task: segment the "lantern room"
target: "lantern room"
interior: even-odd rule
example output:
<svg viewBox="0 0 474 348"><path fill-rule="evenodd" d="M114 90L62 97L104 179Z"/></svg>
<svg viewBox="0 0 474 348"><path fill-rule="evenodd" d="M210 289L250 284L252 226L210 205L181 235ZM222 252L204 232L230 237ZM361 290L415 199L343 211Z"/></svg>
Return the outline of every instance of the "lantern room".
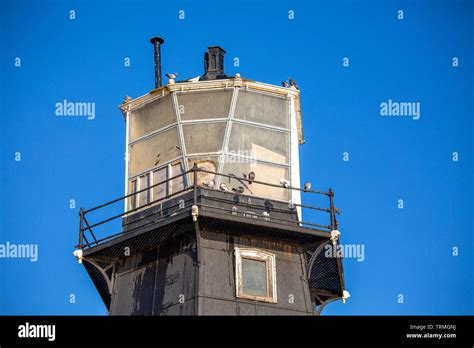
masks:
<svg viewBox="0 0 474 348"><path fill-rule="evenodd" d="M299 90L294 87L281 87L258 82L243 78L238 74L231 78L223 73L223 50L219 47L210 47L205 56L205 74L201 77L180 81L175 80L175 75L170 75L168 83L139 98L125 101L121 106L127 126L127 137L126 194L143 191L127 200L126 210L135 209L185 189L191 184L191 176L178 176L196 165L208 171L231 176L227 177L200 172L198 176L198 184L208 188L288 202L300 203L300 191L285 190L256 183L262 182L299 187L298 145L303 142L299 96ZM215 56L219 58L211 64L210 60ZM247 183L237 178L248 178ZM169 180L161 185L155 184Z"/></svg>

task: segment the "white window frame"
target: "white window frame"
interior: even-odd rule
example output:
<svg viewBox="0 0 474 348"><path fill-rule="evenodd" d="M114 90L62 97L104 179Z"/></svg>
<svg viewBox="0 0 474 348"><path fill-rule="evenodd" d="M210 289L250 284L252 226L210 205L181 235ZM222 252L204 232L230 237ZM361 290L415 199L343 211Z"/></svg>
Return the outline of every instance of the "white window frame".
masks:
<svg viewBox="0 0 474 348"><path fill-rule="evenodd" d="M155 184L154 179L154 172L161 169L166 168L166 178L167 180L171 177L172 167L179 164L184 171L184 167L182 158L180 158L161 166L154 167L154 168L145 172L139 174L129 180L130 190L129 194L139 191L145 187L141 187L142 177L148 175L148 203L144 205L140 205L140 196L147 192L145 191L134 195L134 197L129 197L129 210L138 208L143 207L148 204L155 202L156 198L154 192L154 187L151 187ZM173 193L175 193L171 184L173 180L181 180L178 178L167 182L166 185L166 192L165 196L160 199L160 201L166 198ZM184 188L188 187L186 179L184 174L181 178ZM133 182L136 182L136 191L133 191ZM136 203L134 207L132 203Z"/></svg>
<svg viewBox="0 0 474 348"><path fill-rule="evenodd" d="M235 263L236 267L235 272L236 297L239 298L272 303L277 303L276 266L276 261L275 254L269 253L261 250L250 248L235 248ZM248 259L258 261L262 261L266 263L267 294L267 296L262 296L251 294L247 294L243 291L242 270L242 259Z"/></svg>

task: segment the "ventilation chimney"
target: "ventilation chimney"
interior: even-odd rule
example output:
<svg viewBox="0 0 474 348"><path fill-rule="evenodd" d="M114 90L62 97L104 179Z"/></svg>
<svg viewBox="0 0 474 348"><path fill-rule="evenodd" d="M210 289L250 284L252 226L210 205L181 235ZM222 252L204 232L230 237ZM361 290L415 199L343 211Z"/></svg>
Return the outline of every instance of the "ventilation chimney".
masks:
<svg viewBox="0 0 474 348"><path fill-rule="evenodd" d="M155 73L155 88L157 88L161 87L161 83L162 79L161 74L161 49L160 47L164 42L163 38L159 37L154 37L150 39L150 41L154 46L154 51Z"/></svg>
<svg viewBox="0 0 474 348"><path fill-rule="evenodd" d="M224 71L224 58L225 50L218 46L212 46L208 48L208 52L204 56L204 67L205 73L202 78L202 80L224 79L228 78Z"/></svg>

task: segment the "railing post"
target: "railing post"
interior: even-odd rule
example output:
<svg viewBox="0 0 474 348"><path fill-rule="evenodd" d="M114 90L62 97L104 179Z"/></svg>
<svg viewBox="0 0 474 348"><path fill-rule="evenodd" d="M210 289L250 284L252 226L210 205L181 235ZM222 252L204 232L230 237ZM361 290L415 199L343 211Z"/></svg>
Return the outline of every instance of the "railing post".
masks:
<svg viewBox="0 0 474 348"><path fill-rule="evenodd" d="M197 203L197 177L198 167L196 163L195 162L192 169L193 171L193 195L194 193L193 201L194 203L192 204L196 205Z"/></svg>
<svg viewBox="0 0 474 348"><path fill-rule="evenodd" d="M79 241L78 245L81 250L83 247L84 231L83 226L84 214L84 210L81 206L79 214L80 216L80 220L79 237Z"/></svg>
<svg viewBox="0 0 474 348"><path fill-rule="evenodd" d="M334 193L332 189L333 188L329 188L329 192L330 208L330 223L332 230L337 230L337 224L335 216L335 211L333 197L334 197Z"/></svg>

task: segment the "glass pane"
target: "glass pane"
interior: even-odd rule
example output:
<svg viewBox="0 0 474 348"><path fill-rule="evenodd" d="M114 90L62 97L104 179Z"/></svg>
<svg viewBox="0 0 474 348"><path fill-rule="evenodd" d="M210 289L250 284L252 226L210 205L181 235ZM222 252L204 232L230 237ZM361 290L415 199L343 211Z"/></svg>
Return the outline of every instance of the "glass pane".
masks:
<svg viewBox="0 0 474 348"><path fill-rule="evenodd" d="M284 167L253 161L246 160L239 158L230 156L226 156L223 170L223 174L240 177L238 178L247 177L247 179L252 171L255 177L254 180L272 184L279 185L281 179L289 180L289 171L288 167ZM236 189L241 186L244 190L243 194L257 196L277 200L288 201L290 197L290 191L282 187L275 187L254 183L250 183L247 181L222 177L222 183L225 183L229 190Z"/></svg>
<svg viewBox="0 0 474 348"><path fill-rule="evenodd" d="M154 167L158 166L162 163L177 157L181 155L177 130L177 126L166 131L131 145L129 146L130 151L129 174L130 177L151 169Z"/></svg>
<svg viewBox="0 0 474 348"><path fill-rule="evenodd" d="M154 201L159 200L165 197L167 193L167 182L163 183L153 187L153 199ZM166 180L167 178L167 172L168 166L165 167L160 169L153 172L153 185L155 185Z"/></svg>
<svg viewBox="0 0 474 348"><path fill-rule="evenodd" d="M171 124L175 121L175 112L172 103L172 99L170 95L164 97L147 104L140 109L133 111L130 117L130 142L142 136L150 133Z"/></svg>
<svg viewBox="0 0 474 348"><path fill-rule="evenodd" d="M188 159L189 163L189 169L191 170L196 163L197 167L210 172L217 172L218 160L218 156L210 156L208 157L202 157L192 158ZM215 188L215 183L216 175L212 173L198 172L197 177L198 178L197 183L198 186L203 186L209 188ZM189 174L190 182L193 183L193 175L192 173Z"/></svg>
<svg viewBox="0 0 474 348"><path fill-rule="evenodd" d="M149 203L149 190L145 190L147 191L141 192L138 194L139 198L139 206L141 206L145 205ZM140 180L139 184L140 190L144 189L148 187L149 187L149 174L145 174L147 175L140 176Z"/></svg>
<svg viewBox="0 0 474 348"><path fill-rule="evenodd" d="M184 176L181 176L177 178L170 181L170 193L173 193L184 190ZM183 173L184 172L183 167L181 162L171 165L171 169L170 178L178 175Z"/></svg>
<svg viewBox="0 0 474 348"><path fill-rule="evenodd" d="M187 125L183 125L183 130L186 148L186 152L189 154L198 153L217 152L222 150L224 134L227 122L217 122L215 123L206 123Z"/></svg>
<svg viewBox="0 0 474 348"><path fill-rule="evenodd" d="M260 94L261 93L248 92L241 90L238 95L236 107L234 115L235 118L281 127L287 129L289 128L289 101L285 98Z"/></svg>
<svg viewBox="0 0 474 348"><path fill-rule="evenodd" d="M244 294L260 296L268 296L267 287L267 263L264 261L242 258L241 262L242 268L242 289Z"/></svg>
<svg viewBox="0 0 474 348"><path fill-rule="evenodd" d="M130 190L129 194L135 193L137 190L137 182L136 180L132 180L130 184ZM134 196L130 196L130 209L132 209L136 208L136 195L132 195Z"/></svg>
<svg viewBox="0 0 474 348"><path fill-rule="evenodd" d="M208 91L196 92L178 93L177 96L180 115L182 120L189 120L213 118L224 118L228 117L232 95L232 90L221 90L219 91Z"/></svg>
<svg viewBox="0 0 474 348"><path fill-rule="evenodd" d="M289 160L289 133L271 130L253 126L235 123L233 123L231 133L228 150L231 155L242 155L251 157L257 160L261 159L266 161L283 164L288 164Z"/></svg>

